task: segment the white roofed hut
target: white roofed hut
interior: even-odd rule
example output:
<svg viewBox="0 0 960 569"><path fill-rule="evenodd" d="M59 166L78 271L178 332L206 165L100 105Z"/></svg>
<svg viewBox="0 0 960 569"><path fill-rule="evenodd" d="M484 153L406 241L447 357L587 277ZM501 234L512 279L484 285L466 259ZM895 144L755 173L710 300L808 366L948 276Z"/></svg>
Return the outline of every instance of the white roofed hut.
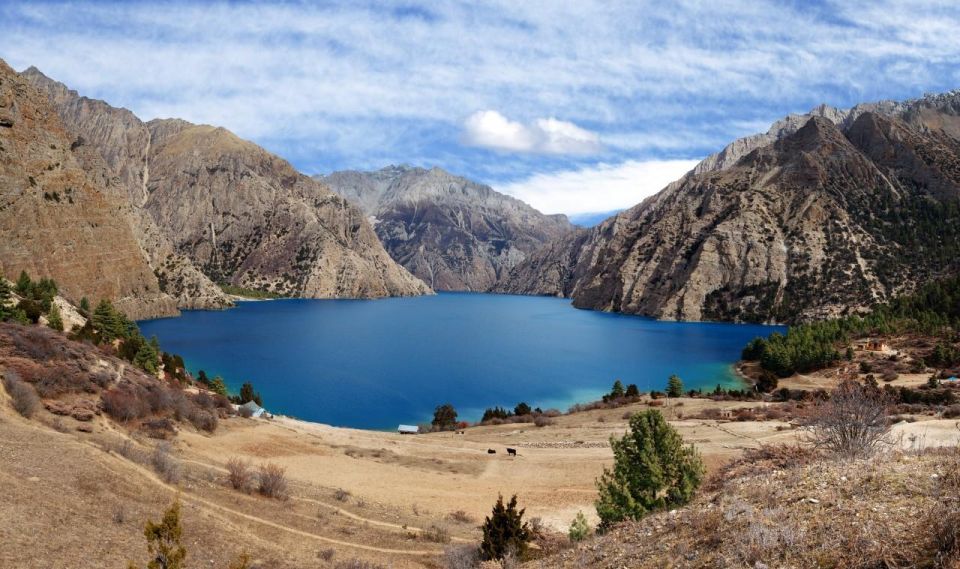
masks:
<svg viewBox="0 0 960 569"><path fill-rule="evenodd" d="M259 418L265 413L265 409L258 405L254 401L250 401L238 406L238 413L242 416L253 418Z"/></svg>
<svg viewBox="0 0 960 569"><path fill-rule="evenodd" d="M399 425L397 430L399 434L405 435L408 434L419 434L419 427L410 425Z"/></svg>

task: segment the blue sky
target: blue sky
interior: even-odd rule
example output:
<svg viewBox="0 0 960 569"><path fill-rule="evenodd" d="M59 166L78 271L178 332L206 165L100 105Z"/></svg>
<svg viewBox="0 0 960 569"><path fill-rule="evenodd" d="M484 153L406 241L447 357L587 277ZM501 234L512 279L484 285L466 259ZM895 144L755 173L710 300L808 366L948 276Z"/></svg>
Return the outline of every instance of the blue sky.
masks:
<svg viewBox="0 0 960 569"><path fill-rule="evenodd" d="M32 65L86 95L129 108L142 118L171 117L224 126L284 157L308 174L344 169L372 169L395 163L442 167L518 196L549 214L605 211L630 206L680 175L697 160L739 136L765 130L774 119L824 103L844 108L863 101L907 98L960 88L960 2L775 2L735 0L720 2L446 2L186 3L22 2L0 0L0 56L19 71Z"/></svg>

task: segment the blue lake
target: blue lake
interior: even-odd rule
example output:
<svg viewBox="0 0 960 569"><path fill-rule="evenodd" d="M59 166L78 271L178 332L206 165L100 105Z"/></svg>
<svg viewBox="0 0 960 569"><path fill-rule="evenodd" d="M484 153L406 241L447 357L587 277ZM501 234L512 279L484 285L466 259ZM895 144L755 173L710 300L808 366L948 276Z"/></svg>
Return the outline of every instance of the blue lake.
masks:
<svg viewBox="0 0 960 569"><path fill-rule="evenodd" d="M436 405L451 402L464 420L477 420L485 407L500 405L511 408L522 400L534 407L567 409L572 403L597 400L616 379L637 384L641 390L664 389L670 373L679 375L687 388L738 385L731 366L748 340L781 329L769 326L710 323L679 323L573 309L567 300L553 298L459 293L444 293L435 296L376 300L284 300L242 303L228 311L187 311L180 317L139 322L145 336L157 335L164 350L182 355L191 371L223 376L233 393L247 380L263 395L264 406L272 412L339 426L381 429L429 421Z"/></svg>

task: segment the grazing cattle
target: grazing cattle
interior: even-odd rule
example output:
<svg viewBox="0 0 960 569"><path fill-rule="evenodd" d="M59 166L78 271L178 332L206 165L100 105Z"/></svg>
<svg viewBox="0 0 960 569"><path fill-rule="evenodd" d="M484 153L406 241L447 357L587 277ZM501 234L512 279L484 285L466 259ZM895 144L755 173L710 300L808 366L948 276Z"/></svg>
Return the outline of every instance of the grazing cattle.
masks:
<svg viewBox="0 0 960 569"><path fill-rule="evenodd" d="M509 456L517 456L517 452L516 449L512 448L508 448L506 449Z"/></svg>
<svg viewBox="0 0 960 569"><path fill-rule="evenodd" d="M492 449L488 449L487 453L490 454L496 454L496 450Z"/></svg>

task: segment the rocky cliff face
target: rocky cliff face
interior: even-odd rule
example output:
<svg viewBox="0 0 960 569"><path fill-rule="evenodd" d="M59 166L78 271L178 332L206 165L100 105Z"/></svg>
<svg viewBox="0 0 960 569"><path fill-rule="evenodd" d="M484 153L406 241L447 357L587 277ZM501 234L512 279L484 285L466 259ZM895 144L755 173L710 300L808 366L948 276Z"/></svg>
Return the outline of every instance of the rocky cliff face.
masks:
<svg viewBox="0 0 960 569"><path fill-rule="evenodd" d="M113 299L118 306L134 318L177 314L176 304L172 298L163 293L131 229L132 219L125 192L115 182L101 158L70 133L47 97L0 60L0 271L14 278L23 269L35 277L51 277L57 281L63 294L76 304L85 295L94 303L103 298Z"/></svg>
<svg viewBox="0 0 960 569"><path fill-rule="evenodd" d="M430 293L430 289L389 258L361 212L321 184L295 171L290 164L224 129L177 120L158 120L144 123L128 111L85 98L31 68L24 75L44 90L78 140L95 150L127 197L135 214L134 225L142 248L147 251L161 286L175 295L182 307L218 307L230 302L213 282L221 282L288 295L321 298L367 298Z"/></svg>
<svg viewBox="0 0 960 569"><path fill-rule="evenodd" d="M789 322L855 310L914 287L916 283L957 268L956 259L960 249L960 92L911 102L865 105L837 112L821 107L809 116L783 121L769 133L733 144L655 196L601 224L577 242L553 244L535 254L497 286L499 291L570 295L577 307L641 314L670 319L711 319ZM543 266L554 272L544 279ZM561 291L552 283L565 282Z"/></svg>
<svg viewBox="0 0 960 569"><path fill-rule="evenodd" d="M319 179L362 209L372 220L378 236L391 256L414 274L438 290L486 291L529 254L551 240L573 235L574 229L565 216L544 215L517 199L498 193L491 188L435 168L430 170L400 166L393 166L374 172L341 171Z"/></svg>
<svg viewBox="0 0 960 569"><path fill-rule="evenodd" d="M106 164L112 182L125 192L130 207L134 233L146 255L163 291L174 297L180 309L215 309L233 305L227 295L194 265L190 258L178 251L173 243L144 208L148 197L149 165L151 134L147 126L128 110L113 107L102 101L82 97L62 84L47 77L33 66L21 74L48 96L64 123L75 136L77 144L95 150L87 154Z"/></svg>

